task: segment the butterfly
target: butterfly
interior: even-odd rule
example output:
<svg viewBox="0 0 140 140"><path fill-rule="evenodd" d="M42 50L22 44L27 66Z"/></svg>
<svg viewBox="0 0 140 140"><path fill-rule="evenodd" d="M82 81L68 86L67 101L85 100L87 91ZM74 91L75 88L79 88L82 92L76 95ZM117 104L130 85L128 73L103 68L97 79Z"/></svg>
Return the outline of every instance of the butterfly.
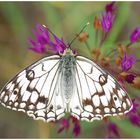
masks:
<svg viewBox="0 0 140 140"><path fill-rule="evenodd" d="M74 53L70 47L66 47L63 53L56 55L45 57L31 65L26 68L18 74L4 86L0 92L0 101L2 105L13 110L25 112L28 116L32 117L36 120L43 120L47 122L60 120L66 113L70 113L73 116L80 120L84 120L92 122L94 120L100 120L107 116L123 115L129 112L133 108L132 102L130 98L126 92L120 85L115 78L97 64L86 57L80 56Z"/></svg>

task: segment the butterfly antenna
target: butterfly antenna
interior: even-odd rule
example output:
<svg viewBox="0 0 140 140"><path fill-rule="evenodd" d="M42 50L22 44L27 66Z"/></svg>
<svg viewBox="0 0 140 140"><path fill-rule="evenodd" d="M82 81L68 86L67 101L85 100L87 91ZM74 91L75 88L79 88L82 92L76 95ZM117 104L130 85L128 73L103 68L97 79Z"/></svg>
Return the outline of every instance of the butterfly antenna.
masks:
<svg viewBox="0 0 140 140"><path fill-rule="evenodd" d="M72 40L69 44L68 42L68 46L70 47L72 43L76 40L83 31L90 23L88 22L81 30Z"/></svg>
<svg viewBox="0 0 140 140"><path fill-rule="evenodd" d="M57 37L46 25L44 25L42 26L48 29L46 30L50 31L48 32L57 38L60 42L66 46L64 42Z"/></svg>

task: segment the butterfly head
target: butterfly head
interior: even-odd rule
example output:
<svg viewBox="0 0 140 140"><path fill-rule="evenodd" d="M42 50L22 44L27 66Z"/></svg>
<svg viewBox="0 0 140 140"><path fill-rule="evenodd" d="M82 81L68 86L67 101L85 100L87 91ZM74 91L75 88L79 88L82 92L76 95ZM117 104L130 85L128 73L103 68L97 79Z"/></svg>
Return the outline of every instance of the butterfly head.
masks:
<svg viewBox="0 0 140 140"><path fill-rule="evenodd" d="M65 49L62 54L61 51L59 54L62 56L69 55L76 56L77 53L76 50L73 50L69 47L65 48Z"/></svg>

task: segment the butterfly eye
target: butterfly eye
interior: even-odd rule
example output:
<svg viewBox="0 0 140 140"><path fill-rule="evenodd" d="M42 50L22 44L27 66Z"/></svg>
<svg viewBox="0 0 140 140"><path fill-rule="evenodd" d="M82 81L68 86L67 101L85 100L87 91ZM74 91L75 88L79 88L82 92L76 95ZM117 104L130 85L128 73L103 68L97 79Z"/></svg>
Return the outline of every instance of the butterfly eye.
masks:
<svg viewBox="0 0 140 140"><path fill-rule="evenodd" d="M34 78L35 73L34 72L33 70L29 70L28 72L27 70L26 78L29 80L33 80Z"/></svg>

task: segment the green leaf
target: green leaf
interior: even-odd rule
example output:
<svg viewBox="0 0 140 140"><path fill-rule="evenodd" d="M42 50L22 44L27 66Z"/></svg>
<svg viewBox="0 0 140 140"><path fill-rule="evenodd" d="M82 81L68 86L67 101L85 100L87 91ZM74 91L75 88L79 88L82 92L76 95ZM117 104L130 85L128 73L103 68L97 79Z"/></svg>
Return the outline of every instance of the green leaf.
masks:
<svg viewBox="0 0 140 140"><path fill-rule="evenodd" d="M140 138L140 128L139 128L135 126L131 123L129 123L131 122L125 119L121 120L118 120L113 117L112 116L112 120L111 118L112 122L116 123L119 128L121 129L120 132L123 133L124 133L128 136L135 138Z"/></svg>

